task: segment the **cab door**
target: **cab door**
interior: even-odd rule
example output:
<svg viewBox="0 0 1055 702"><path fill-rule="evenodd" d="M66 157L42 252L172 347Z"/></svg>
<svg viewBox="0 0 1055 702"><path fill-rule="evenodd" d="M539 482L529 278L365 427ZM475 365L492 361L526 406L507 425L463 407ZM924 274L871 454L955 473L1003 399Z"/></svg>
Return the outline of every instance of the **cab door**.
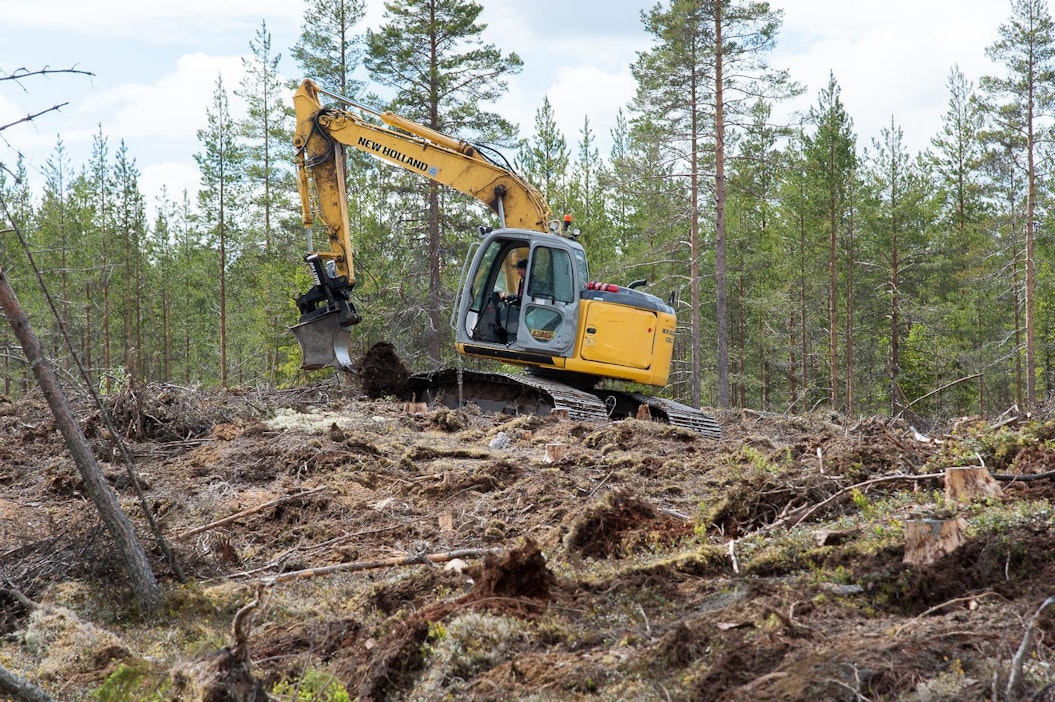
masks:
<svg viewBox="0 0 1055 702"><path fill-rule="evenodd" d="M577 327L578 299L579 283L576 279L575 259L567 248L538 243L532 246L528 264L528 270L523 295L520 301L520 316L515 345L518 349L566 357L572 355Z"/></svg>

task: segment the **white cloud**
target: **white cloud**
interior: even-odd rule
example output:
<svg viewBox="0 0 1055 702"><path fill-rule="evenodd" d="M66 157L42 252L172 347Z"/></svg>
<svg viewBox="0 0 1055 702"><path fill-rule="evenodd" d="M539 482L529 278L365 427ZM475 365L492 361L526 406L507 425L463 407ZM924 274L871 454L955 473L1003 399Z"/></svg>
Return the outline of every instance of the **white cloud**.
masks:
<svg viewBox="0 0 1055 702"><path fill-rule="evenodd" d="M561 128L572 150L578 142L585 118L589 117L594 137L607 146L601 151L603 156L607 156L610 131L614 128L617 112L635 95L636 85L628 67L621 71L607 72L590 65L582 65L574 67L562 67L558 70L556 82L550 87L548 94Z"/></svg>
<svg viewBox="0 0 1055 702"><path fill-rule="evenodd" d="M160 204L159 200L163 191L168 200L178 203L182 202L184 190L186 191L191 203L195 204L196 195L200 187L200 171L193 161L180 160L150 164L141 169L140 188L146 199L148 208L152 209Z"/></svg>
<svg viewBox="0 0 1055 702"><path fill-rule="evenodd" d="M152 43L183 41L189 36L202 37L244 32L247 27L259 26L260 20L266 16L270 22L291 22L298 26L307 4L289 0L146 0L140 2L129 2L125 0L52 0L48 2L8 2L4 9L4 22L7 27L78 34L95 37L124 37Z"/></svg>
<svg viewBox="0 0 1055 702"><path fill-rule="evenodd" d="M218 77L222 78L232 114L238 115L238 100L233 94L243 75L242 59L237 56L211 56L198 53L181 56L177 59L174 72L162 76L153 84L123 84L87 97L79 107L85 120L98 116L106 132L126 138L155 139L163 142L195 139L197 130L206 124L205 110L212 105Z"/></svg>
<svg viewBox="0 0 1055 702"><path fill-rule="evenodd" d="M1004 3L948 0L890 0L882 4L849 3L838 0L777 0L773 5L784 10L784 24L773 58L773 65L788 68L793 78L806 85L808 91L795 105L803 111L816 103L819 92L827 86L829 73L833 73L847 111L853 119L860 146L868 146L891 122L903 129L906 145L912 152L926 147L939 126L948 99L946 84L950 69L956 64L974 83L981 74L993 70L983 52L996 38L997 27L1006 20L1010 8Z"/></svg>

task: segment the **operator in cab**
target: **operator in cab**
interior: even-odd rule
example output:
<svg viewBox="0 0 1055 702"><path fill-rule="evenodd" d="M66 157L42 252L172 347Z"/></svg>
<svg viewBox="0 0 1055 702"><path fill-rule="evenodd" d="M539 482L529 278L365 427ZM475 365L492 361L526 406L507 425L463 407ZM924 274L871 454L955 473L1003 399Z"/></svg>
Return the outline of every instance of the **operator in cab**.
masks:
<svg viewBox="0 0 1055 702"><path fill-rule="evenodd" d="M517 290L516 293L501 293L500 298L511 304L518 304L523 295L528 261L526 258L520 258L516 265L516 270L519 277Z"/></svg>

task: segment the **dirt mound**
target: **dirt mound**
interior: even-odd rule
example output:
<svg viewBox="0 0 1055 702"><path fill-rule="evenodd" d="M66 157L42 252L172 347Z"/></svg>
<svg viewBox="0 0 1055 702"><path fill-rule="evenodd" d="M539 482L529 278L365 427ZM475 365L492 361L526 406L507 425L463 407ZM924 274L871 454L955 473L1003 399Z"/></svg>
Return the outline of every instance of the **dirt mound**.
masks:
<svg viewBox="0 0 1055 702"><path fill-rule="evenodd" d="M372 399L388 397L404 400L410 399L407 382L411 374L397 353L395 348L390 342L378 342L371 347L358 362L357 369L360 383L365 394Z"/></svg>

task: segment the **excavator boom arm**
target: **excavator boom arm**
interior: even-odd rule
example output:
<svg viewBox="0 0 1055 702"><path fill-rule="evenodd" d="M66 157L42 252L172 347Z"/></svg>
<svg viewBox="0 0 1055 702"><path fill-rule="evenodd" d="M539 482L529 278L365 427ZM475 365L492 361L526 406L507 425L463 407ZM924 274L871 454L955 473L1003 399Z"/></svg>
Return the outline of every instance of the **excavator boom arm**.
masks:
<svg viewBox="0 0 1055 702"><path fill-rule="evenodd" d="M377 125L349 111L323 107L319 100L319 90L312 80L304 80L294 95L297 129L294 142L305 226L311 226L312 219L308 185L309 177L314 183L321 215L330 232L332 254L322 254L336 259L337 273L351 276L352 270L343 165L338 144L351 147L468 195L485 204L502 219L502 226L545 232L553 215L539 191L515 173L492 162L471 145L389 112L377 113L385 125Z"/></svg>

